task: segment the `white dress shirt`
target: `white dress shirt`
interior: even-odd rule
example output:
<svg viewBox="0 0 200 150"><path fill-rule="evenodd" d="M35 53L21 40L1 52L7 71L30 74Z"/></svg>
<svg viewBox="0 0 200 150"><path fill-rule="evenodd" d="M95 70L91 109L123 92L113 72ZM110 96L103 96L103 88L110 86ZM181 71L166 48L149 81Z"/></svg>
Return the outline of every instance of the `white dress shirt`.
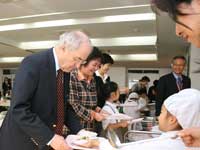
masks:
<svg viewBox="0 0 200 150"><path fill-rule="evenodd" d="M105 104L102 109L104 111L105 111L111 115L118 113L119 113L118 108L117 110L116 104L112 103L108 101L107 100ZM115 120L106 119L102 121L102 125L104 130L106 129L109 124L113 123L117 123L117 121Z"/></svg>

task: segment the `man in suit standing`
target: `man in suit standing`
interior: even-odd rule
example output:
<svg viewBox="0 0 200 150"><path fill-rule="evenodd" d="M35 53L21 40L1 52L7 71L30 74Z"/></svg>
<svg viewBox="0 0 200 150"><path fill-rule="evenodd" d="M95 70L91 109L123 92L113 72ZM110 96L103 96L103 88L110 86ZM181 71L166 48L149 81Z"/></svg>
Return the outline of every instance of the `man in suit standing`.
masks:
<svg viewBox="0 0 200 150"><path fill-rule="evenodd" d="M191 87L191 83L190 78L184 75L183 74L184 69L186 64L186 60L184 56L176 56L172 59L172 63L171 65L172 69L172 73L170 73L161 77L159 80L157 87L156 105L156 116L159 116L160 114L161 108L163 103L166 98L173 94L178 92L183 89L189 88Z"/></svg>
<svg viewBox="0 0 200 150"><path fill-rule="evenodd" d="M60 37L59 43L53 48L27 57L23 60L16 75L11 103L11 106L5 118L0 131L0 150L33 150L37 149L42 150L52 149L59 150L68 150L70 149L61 133L64 122L64 115L61 118L60 114L64 114L64 93L59 89L63 88L63 76L64 72L69 72L76 67L79 67L82 62L85 61L92 49L92 47L89 39L82 31L72 31L62 34ZM58 81L58 76L60 77Z"/></svg>

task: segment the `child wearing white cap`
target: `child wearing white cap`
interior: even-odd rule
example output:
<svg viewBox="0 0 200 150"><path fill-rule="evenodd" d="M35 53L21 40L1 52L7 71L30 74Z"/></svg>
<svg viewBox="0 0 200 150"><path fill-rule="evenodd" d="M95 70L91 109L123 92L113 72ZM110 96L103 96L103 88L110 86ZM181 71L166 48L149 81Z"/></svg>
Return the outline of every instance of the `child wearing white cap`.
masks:
<svg viewBox="0 0 200 150"><path fill-rule="evenodd" d="M132 92L128 97L128 98L125 102L124 104L128 104L123 108L124 113L134 118L135 119L139 118L140 116L140 110L146 106L146 104L142 102L139 101L139 96L136 92ZM131 106L128 106L129 105Z"/></svg>
<svg viewBox="0 0 200 150"><path fill-rule="evenodd" d="M149 140L145 140L137 142L133 142L131 145L122 147L120 150L130 150L134 149L141 150L183 150L187 149L184 144L180 138L176 136L179 130L191 127L195 127L200 126L200 91L193 89L185 89L167 98L164 103L162 107L161 113L158 120L159 120L159 129L164 132L163 133L160 137L151 139Z"/></svg>

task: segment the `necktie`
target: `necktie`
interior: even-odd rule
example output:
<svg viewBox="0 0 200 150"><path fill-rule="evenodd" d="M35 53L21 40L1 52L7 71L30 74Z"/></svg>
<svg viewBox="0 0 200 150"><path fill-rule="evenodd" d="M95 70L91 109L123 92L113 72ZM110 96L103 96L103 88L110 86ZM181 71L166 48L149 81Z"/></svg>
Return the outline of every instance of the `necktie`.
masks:
<svg viewBox="0 0 200 150"><path fill-rule="evenodd" d="M64 116L64 92L63 77L64 75L62 70L60 69L59 68L57 75L57 80L56 78L57 86L57 122L56 126L55 133L61 135L63 134Z"/></svg>
<svg viewBox="0 0 200 150"><path fill-rule="evenodd" d="M183 86L182 79L183 78L179 77L177 79L177 85L179 90L182 90Z"/></svg>

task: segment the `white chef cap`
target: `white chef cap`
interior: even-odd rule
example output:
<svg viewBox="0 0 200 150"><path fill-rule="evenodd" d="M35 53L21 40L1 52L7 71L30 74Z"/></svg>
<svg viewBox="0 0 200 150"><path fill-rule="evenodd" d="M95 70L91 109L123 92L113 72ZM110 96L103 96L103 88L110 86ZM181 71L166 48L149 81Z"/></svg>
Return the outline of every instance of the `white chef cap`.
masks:
<svg viewBox="0 0 200 150"><path fill-rule="evenodd" d="M191 127L200 126L200 91L199 91L195 89L186 89L184 90L183 90L178 93L174 94L166 99L164 102L164 105L169 112L176 117L179 123L183 129L186 128Z"/></svg>
<svg viewBox="0 0 200 150"><path fill-rule="evenodd" d="M136 92L132 92L128 97L128 99L139 99L139 97L137 93Z"/></svg>

